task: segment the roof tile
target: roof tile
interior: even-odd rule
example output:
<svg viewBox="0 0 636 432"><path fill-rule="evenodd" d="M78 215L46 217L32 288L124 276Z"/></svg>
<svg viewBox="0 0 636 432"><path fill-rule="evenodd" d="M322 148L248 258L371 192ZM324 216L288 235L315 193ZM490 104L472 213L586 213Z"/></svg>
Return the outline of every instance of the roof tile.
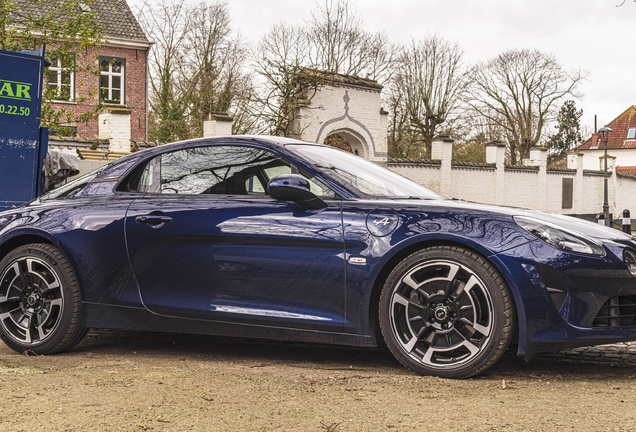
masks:
<svg viewBox="0 0 636 432"><path fill-rule="evenodd" d="M627 132L630 127L636 127L636 106L632 105L626 110L606 126L612 129L611 133L608 140L607 147L609 149L636 148L636 140L627 140ZM587 141L573 150L579 150L600 149L604 148L604 143L600 141L600 134L594 133Z"/></svg>
<svg viewBox="0 0 636 432"><path fill-rule="evenodd" d="M615 168L618 174L624 174L632 176L636 176L636 166L631 166L623 167L619 166Z"/></svg>
<svg viewBox="0 0 636 432"><path fill-rule="evenodd" d="M109 37L136 41L149 42L141 27L133 14L126 0L93 0L89 6L98 15L98 21L102 28L106 40ZM48 0L45 2L30 0L14 0L18 8L29 11L37 15L63 0Z"/></svg>

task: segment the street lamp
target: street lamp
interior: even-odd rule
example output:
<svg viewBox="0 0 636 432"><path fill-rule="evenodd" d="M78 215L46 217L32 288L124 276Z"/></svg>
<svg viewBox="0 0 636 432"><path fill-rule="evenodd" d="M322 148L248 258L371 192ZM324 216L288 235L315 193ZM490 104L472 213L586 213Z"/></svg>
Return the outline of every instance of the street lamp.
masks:
<svg viewBox="0 0 636 432"><path fill-rule="evenodd" d="M600 136L604 144L604 198L603 209L604 221L606 226L610 226L609 214L608 191L608 183L607 160L607 144L609 136L612 131L612 129L606 126L602 127L604 128L599 129Z"/></svg>

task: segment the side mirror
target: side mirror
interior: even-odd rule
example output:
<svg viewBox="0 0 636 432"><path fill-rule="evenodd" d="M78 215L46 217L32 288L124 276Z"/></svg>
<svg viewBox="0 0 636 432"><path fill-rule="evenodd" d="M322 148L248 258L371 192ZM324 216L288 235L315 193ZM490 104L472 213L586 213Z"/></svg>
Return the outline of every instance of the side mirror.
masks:
<svg viewBox="0 0 636 432"><path fill-rule="evenodd" d="M321 209L327 207L327 204L310 191L310 182L303 177L297 174L284 174L271 179L269 183L269 195L274 199L294 202L308 209Z"/></svg>

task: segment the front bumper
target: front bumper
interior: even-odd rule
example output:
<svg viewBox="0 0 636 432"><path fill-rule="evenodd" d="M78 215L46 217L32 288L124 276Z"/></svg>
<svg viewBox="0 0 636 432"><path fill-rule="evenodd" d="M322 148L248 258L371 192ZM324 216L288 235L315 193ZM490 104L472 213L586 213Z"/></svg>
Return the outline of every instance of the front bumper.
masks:
<svg viewBox="0 0 636 432"><path fill-rule="evenodd" d="M623 251L627 246L636 250L636 243L624 244L609 241L603 242L607 254L602 257L560 251L538 240L489 257L503 273L510 286L516 301L519 324L519 354L528 354L544 351L625 341L636 340L636 317L630 317L633 311L636 316L636 305L633 309L629 303L636 298L636 279L628 270L623 260ZM611 316L617 313L624 316Z"/></svg>

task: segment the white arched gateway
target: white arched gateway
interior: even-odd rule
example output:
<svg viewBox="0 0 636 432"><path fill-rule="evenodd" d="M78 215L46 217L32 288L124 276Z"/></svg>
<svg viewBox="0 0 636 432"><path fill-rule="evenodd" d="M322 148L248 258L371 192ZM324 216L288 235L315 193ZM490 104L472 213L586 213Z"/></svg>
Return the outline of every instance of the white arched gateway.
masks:
<svg viewBox="0 0 636 432"><path fill-rule="evenodd" d="M356 154L368 160L380 163L386 163L387 155L387 124L386 119L387 113L382 109L380 96L382 88L376 81L335 74L331 74L305 107L299 108L295 115L296 120L294 129L300 131L297 137L305 141L321 143L330 135L337 134L346 139Z"/></svg>

